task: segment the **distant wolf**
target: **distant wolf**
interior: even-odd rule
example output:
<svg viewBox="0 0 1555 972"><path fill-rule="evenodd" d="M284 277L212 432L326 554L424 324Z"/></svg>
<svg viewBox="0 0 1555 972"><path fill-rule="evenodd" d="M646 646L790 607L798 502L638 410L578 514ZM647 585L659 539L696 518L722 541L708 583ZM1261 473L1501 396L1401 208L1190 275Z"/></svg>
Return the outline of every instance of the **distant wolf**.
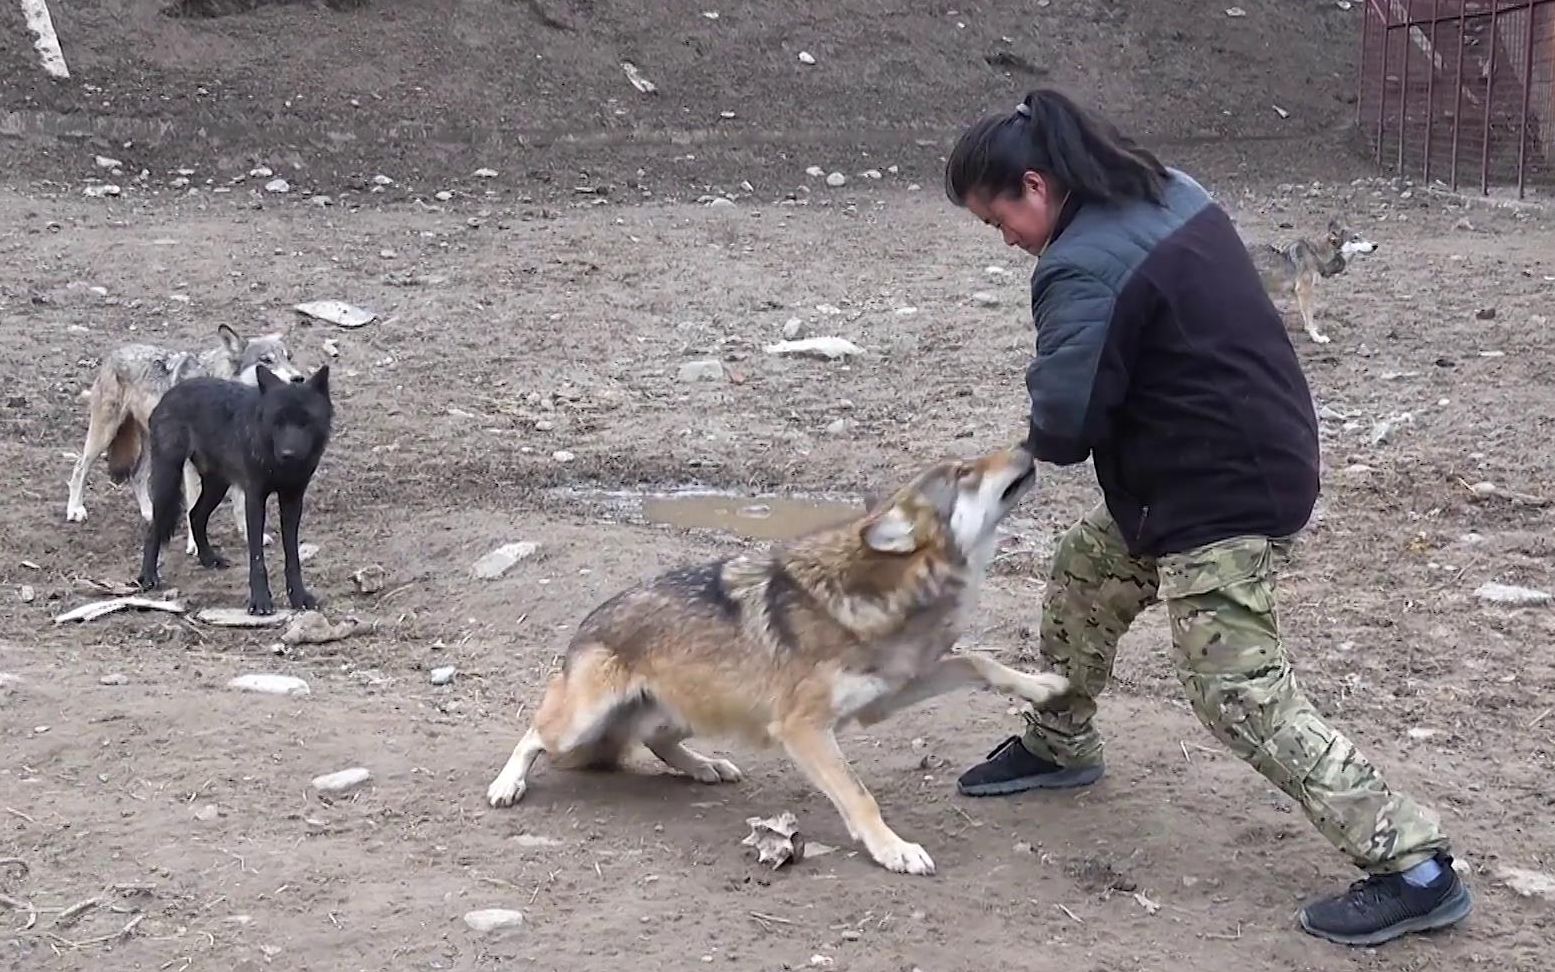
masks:
<svg viewBox="0 0 1555 972"><path fill-rule="evenodd" d="M138 343L119 346L103 360L89 394L89 424L85 443L70 478L66 517L69 522L85 521L87 514L83 501L86 474L91 464L106 451L110 476L117 484L133 478L133 486L143 519L151 521L152 508L143 453L151 413L167 390L181 381L200 376L239 380L252 385L256 368L262 365L284 380L300 378L285 340L277 333L246 339L225 322L216 328L220 344L197 354ZM237 491L232 499L239 532L246 530L243 493ZM185 547L188 553L196 552L192 532ZM186 496L186 505L191 509L195 496Z"/></svg>
<svg viewBox="0 0 1555 972"><path fill-rule="evenodd" d="M961 686L983 686L1041 705L1068 689L1064 676L1018 672L981 653L952 651L969 617L995 546L997 527L1034 482L1033 457L1021 446L966 460L935 463L854 520L754 553L678 569L616 594L586 617L571 641L560 673L552 677L532 723L486 792L491 806L508 806L523 797L530 771L542 753L562 767L616 766L627 747L640 740L661 762L703 783L734 782L743 776L733 763L699 754L684 744L692 735L735 735L759 746L777 743L839 811L849 831L881 866L896 872L932 874L935 866L925 849L898 836L884 821L876 801L851 770L833 732L850 721L869 726L904 708Z"/></svg>
<svg viewBox="0 0 1555 972"><path fill-rule="evenodd" d="M287 595L294 610L314 609L320 603L303 585L298 538L305 494L330 438L333 415L327 364L305 380L284 381L262 364L255 370L256 386L210 377L191 378L170 387L152 413L149 424L149 475L153 512L144 547L140 587L151 590L159 585L158 557L174 531L183 509L182 497L194 491L185 471L190 464L198 473L199 496L187 515L200 563L207 568L227 568L230 563L211 547L207 532L209 517L232 485L242 488L245 498L249 575L248 612L259 616L275 613L262 546L268 496L274 492L278 499Z"/></svg>
<svg viewBox="0 0 1555 972"><path fill-rule="evenodd" d="M1265 288L1271 297L1295 296L1306 332L1314 343L1325 344L1332 340L1317 328L1313 312L1313 294L1318 278L1329 278L1344 272L1351 257L1376 251L1378 246L1336 218L1329 221L1327 235L1317 242L1303 237L1282 246L1268 243L1248 243L1248 251L1258 269Z"/></svg>

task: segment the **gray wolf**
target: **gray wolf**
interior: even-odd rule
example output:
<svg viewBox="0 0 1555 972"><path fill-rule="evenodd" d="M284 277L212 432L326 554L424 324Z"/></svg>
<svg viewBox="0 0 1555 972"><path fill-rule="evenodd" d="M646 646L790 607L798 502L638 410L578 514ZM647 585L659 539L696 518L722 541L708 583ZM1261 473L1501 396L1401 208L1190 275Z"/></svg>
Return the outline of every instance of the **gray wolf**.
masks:
<svg viewBox="0 0 1555 972"><path fill-rule="evenodd" d="M755 745L777 744L839 811L852 838L862 841L874 860L891 871L931 875L934 865L925 849L898 836L884 821L876 801L851 770L833 733L849 721L869 726L906 707L960 686L984 686L1041 704L1065 690L1064 678L1016 671L980 654L951 651L975 602L1003 518L1029 490L1035 473L1030 453L1018 446L972 460L935 463L857 520L749 554L669 572L608 599L584 619L567 650L562 670L552 678L533 721L486 792L492 806L508 806L524 795L530 770L542 753L562 767L615 766L627 747L640 740L661 762L703 783L736 782L743 775L731 762L698 754L684 744L693 735L737 736Z"/></svg>
<svg viewBox="0 0 1555 972"><path fill-rule="evenodd" d="M144 547L140 586L149 590L159 586L158 556L174 532L189 485L185 483L186 464L198 471L199 497L187 516L201 566L222 569L230 564L211 547L206 530L210 515L233 485L240 487L245 497L249 574L248 612L262 616L274 613L262 543L268 496L273 493L278 497L287 594L292 607L304 611L320 603L304 586L297 541L305 494L330 438L333 414L327 364L305 380L284 381L262 364L255 370L256 386L210 377L187 379L168 389L152 413L149 424L150 491L154 510Z"/></svg>
<svg viewBox="0 0 1555 972"><path fill-rule="evenodd" d="M1329 278L1344 272L1353 256L1375 252L1377 245L1336 218L1329 221L1326 235L1318 240L1299 238L1287 244L1254 243L1247 245L1266 290L1271 297L1294 295L1306 332L1314 343L1328 344L1331 339L1317 328L1313 311L1314 292L1318 278Z"/></svg>
<svg viewBox="0 0 1555 972"><path fill-rule="evenodd" d="M143 451L151 413L167 390L180 381L199 376L234 379L253 385L255 371L261 364L286 381L299 377L286 342L279 333L244 339L230 324L218 325L219 344L196 354L141 343L119 346L104 359L88 394L89 420L85 443L70 477L66 516L68 522L83 522L87 515L83 500L86 475L91 464L106 451L110 476L117 484L131 479L143 519L150 522L152 510ZM247 530L241 491L232 497L239 531ZM192 532L187 540L187 553L196 552ZM190 493L185 502L192 508L195 497Z"/></svg>

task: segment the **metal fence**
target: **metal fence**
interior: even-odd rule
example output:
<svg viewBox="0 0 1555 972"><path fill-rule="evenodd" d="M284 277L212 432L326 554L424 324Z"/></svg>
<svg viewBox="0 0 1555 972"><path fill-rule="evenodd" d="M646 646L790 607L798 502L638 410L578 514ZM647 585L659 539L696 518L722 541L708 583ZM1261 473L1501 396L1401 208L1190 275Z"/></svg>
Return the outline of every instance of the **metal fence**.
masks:
<svg viewBox="0 0 1555 972"><path fill-rule="evenodd" d="M1365 149L1383 169L1452 187L1476 186L1481 193L1515 184L1519 199L1534 185L1555 188L1555 0L1366 0L1359 74L1356 123Z"/></svg>

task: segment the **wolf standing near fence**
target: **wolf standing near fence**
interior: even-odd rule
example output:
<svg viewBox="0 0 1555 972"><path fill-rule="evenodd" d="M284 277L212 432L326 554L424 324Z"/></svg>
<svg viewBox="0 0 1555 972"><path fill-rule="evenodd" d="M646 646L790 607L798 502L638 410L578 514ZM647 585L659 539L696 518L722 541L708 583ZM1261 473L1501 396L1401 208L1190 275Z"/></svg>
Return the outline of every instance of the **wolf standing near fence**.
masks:
<svg viewBox="0 0 1555 972"><path fill-rule="evenodd" d="M1189 176L1169 168L1056 90L1035 90L1012 112L988 116L965 131L946 163L947 195L1039 261L1031 282L1037 349L1026 374L1031 407L1028 445L1039 459L1060 465L1092 459L1105 500L1065 533L1055 552L1041 616L1040 650L1074 685L1057 707L1030 713L1026 733L1008 739L958 780L963 794L982 796L1091 784L1104 772L1103 743L1093 721L1122 634L1146 607L1163 602L1170 620L1175 668L1198 717L1224 744L1297 802L1315 827L1367 875L1344 892L1306 905L1299 920L1308 932L1336 942L1363 946L1456 923L1472 906L1434 814L1388 786L1375 766L1320 716L1298 687L1279 634L1275 582L1292 541L1309 520L1319 489L1319 446L1311 396L1290 340L1228 215Z"/></svg>

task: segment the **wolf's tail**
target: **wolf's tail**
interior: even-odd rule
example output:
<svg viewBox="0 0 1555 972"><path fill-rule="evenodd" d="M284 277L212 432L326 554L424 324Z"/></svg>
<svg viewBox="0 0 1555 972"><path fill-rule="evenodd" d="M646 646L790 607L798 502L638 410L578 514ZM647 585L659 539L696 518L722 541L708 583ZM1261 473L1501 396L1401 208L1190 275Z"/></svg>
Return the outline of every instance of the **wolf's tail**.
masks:
<svg viewBox="0 0 1555 972"><path fill-rule="evenodd" d="M108 446L106 462L110 478L117 484L122 484L133 475L143 459L145 435L138 421L133 416L125 415Z"/></svg>

